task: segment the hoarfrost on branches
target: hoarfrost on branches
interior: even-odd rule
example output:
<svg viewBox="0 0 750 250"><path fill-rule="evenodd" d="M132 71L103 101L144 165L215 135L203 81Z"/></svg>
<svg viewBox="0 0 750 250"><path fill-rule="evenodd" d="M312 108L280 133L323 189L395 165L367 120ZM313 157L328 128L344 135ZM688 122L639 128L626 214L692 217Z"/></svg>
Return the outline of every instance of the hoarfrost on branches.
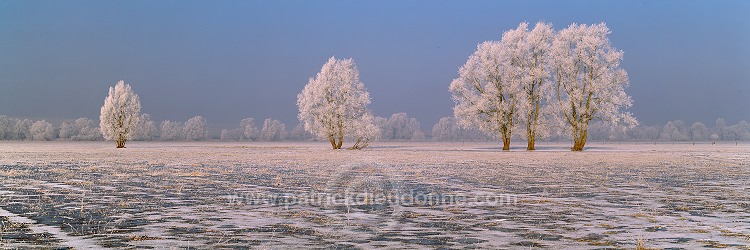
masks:
<svg viewBox="0 0 750 250"><path fill-rule="evenodd" d="M132 135L132 131L139 118L140 107L141 108L138 96L132 90L130 86L122 80L113 87L109 87L109 93L100 111L100 129L103 136L106 140L115 140L117 148L125 148L125 143Z"/></svg>
<svg viewBox="0 0 750 250"><path fill-rule="evenodd" d="M299 120L304 123L305 129L318 137L329 141L333 149L341 149L344 139L354 137L355 143L353 148L360 149L376 136L377 129L373 124L372 115L366 106L370 103L370 97L359 77L359 72L352 58L339 60L332 56L323 66L315 78L310 78L307 84L298 96Z"/></svg>

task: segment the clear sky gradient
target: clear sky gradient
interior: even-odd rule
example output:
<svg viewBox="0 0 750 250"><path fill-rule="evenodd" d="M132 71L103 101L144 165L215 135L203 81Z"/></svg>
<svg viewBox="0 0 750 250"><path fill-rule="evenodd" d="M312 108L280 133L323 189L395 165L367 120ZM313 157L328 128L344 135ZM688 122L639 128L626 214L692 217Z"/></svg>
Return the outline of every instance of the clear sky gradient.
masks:
<svg viewBox="0 0 750 250"><path fill-rule="evenodd" d="M572 23L606 23L612 31L611 44L625 53L622 65L629 73L631 85L626 91L633 97L634 106L630 109L642 124L655 125L678 119L711 123L721 116L731 123L750 119L750 1L348 1L0 1L0 114L55 121L81 117L97 118L108 88L123 78L140 95L143 113L152 114L153 119L184 121L195 115L203 115L213 128L233 128L245 117L281 119L290 128L297 123L296 96L329 56L352 57L358 65L361 77L372 97L371 108L376 115L387 117L396 112L405 112L419 120L427 130L442 116L452 116L453 103L447 87L480 41L500 39L503 31L514 28L521 22L549 21L558 31Z"/></svg>

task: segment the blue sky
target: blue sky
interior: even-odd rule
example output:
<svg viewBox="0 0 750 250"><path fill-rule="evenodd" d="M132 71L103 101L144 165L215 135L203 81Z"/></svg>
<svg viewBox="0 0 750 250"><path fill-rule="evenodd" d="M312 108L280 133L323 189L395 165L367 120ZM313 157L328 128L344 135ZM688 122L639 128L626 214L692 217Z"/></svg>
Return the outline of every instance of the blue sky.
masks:
<svg viewBox="0 0 750 250"><path fill-rule="evenodd" d="M279 119L291 126L297 123L296 96L329 56L352 57L358 65L361 77L372 96L371 108L379 117L402 111L418 119L427 130L441 117L452 115L453 102L447 89L456 72L481 41L500 39L502 32L516 27L519 22L549 21L558 31L572 23L606 23L612 31L611 44L626 53L622 65L629 73L631 85L627 90L635 104L630 110L643 124L652 125L678 119L711 123L721 116L731 123L750 118L750 1L33 1L0 1L0 114L56 121L81 117L97 118L108 87L123 79L140 95L143 113L150 113L157 122L165 119L183 121L195 115L203 115L214 128L230 128L246 117Z"/></svg>

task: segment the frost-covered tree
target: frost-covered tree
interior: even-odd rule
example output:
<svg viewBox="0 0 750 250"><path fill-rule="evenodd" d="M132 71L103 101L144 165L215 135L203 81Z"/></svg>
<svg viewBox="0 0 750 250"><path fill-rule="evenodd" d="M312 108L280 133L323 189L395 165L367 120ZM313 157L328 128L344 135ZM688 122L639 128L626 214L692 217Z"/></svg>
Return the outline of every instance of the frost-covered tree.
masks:
<svg viewBox="0 0 750 250"><path fill-rule="evenodd" d="M305 124L299 123L292 129L292 130L289 135L289 139L295 141L306 141L314 139L314 135L305 130L304 125Z"/></svg>
<svg viewBox="0 0 750 250"><path fill-rule="evenodd" d="M155 122L151 118L150 114L142 114L139 118L137 123L136 128L133 132L133 140L144 141L150 141L158 139L159 135L159 132Z"/></svg>
<svg viewBox="0 0 750 250"><path fill-rule="evenodd" d="M13 139L14 129L16 121L12 118L5 115L0 115L0 140L8 140Z"/></svg>
<svg viewBox="0 0 750 250"><path fill-rule="evenodd" d="M79 118L75 120L64 121L60 126L60 130L58 133L58 137L62 139L67 139L77 141L93 141L102 139L102 135L101 131L94 121L88 118Z"/></svg>
<svg viewBox="0 0 750 250"><path fill-rule="evenodd" d="M32 121L28 119L17 119L14 128L14 138L12 139L19 140L31 140L32 138L30 131L33 121Z"/></svg>
<svg viewBox="0 0 750 250"><path fill-rule="evenodd" d="M193 141L199 141L207 139L207 124L206 119L201 116L194 116L186 121L183 128L183 132L185 139Z"/></svg>
<svg viewBox="0 0 750 250"><path fill-rule="evenodd" d="M86 118L79 118L73 121L73 126L76 133L70 137L71 140L82 141L92 141L99 140L103 139L100 129L92 119Z"/></svg>
<svg viewBox="0 0 750 250"><path fill-rule="evenodd" d="M239 141L242 135L238 129L234 129L230 130L226 129L221 130L220 139L222 141Z"/></svg>
<svg viewBox="0 0 750 250"><path fill-rule="evenodd" d="M454 114L459 124L465 128L476 127L489 135L502 139L503 143L503 150L509 150L513 127L515 126L515 119L519 102L522 98L520 79L512 77L509 58L505 55L506 51L502 43L495 41L487 41L478 45L476 50L459 70L459 77L453 80L450 86L450 92L455 103Z"/></svg>
<svg viewBox="0 0 750 250"><path fill-rule="evenodd" d="M582 151L586 142L589 124L591 120L601 120L616 125L621 124L631 127L637 125L637 120L628 112L621 112L620 108L629 108L632 104L632 100L624 91L629 83L626 71L619 67L623 52L612 47L608 38L610 31L605 24L601 23L596 25L572 24L567 28L562 30L556 35L551 48L550 53L558 103L554 107L558 114L560 124L566 127L574 142L571 151Z"/></svg>
<svg viewBox="0 0 750 250"><path fill-rule="evenodd" d="M725 120L722 118L717 118L719 119L715 120L714 129L714 133L718 135L720 137L717 139L712 139L715 140L723 140L726 133L727 127Z"/></svg>
<svg viewBox="0 0 750 250"><path fill-rule="evenodd" d="M139 117L139 113L141 107L138 96L133 92L130 86L121 80L113 87L109 87L109 93L100 111L100 130L105 139L115 141L117 148L125 148L125 142L132 136L132 130L137 122Z"/></svg>
<svg viewBox="0 0 750 250"><path fill-rule="evenodd" d="M666 141L684 141L688 140L688 133L684 125L684 122L680 120L676 120L674 121L670 121L665 124L661 132L660 139Z"/></svg>
<svg viewBox="0 0 750 250"><path fill-rule="evenodd" d="M254 118L249 117L242 120L240 123L239 131L242 133L242 139L246 140L250 140L253 141L258 139L259 135L259 131L257 127L255 126L254 122Z"/></svg>
<svg viewBox="0 0 750 250"><path fill-rule="evenodd" d="M355 143L355 148L361 148L377 134L370 134L378 131L373 124L372 116L367 106L370 102L370 97L359 77L358 70L352 58L338 60L331 56L314 78L310 78L307 84L298 96L299 120L304 123L305 129L322 139L326 139L330 142L333 149L341 149L344 139L354 137Z"/></svg>
<svg viewBox="0 0 750 250"><path fill-rule="evenodd" d="M595 141L604 141L608 140L608 138L610 130L610 126L607 124L603 122L593 122L589 124L588 131L588 140Z"/></svg>
<svg viewBox="0 0 750 250"><path fill-rule="evenodd" d="M351 133L347 134L347 139L355 142L349 149L361 149L367 147L371 141L376 140L381 133L379 129L374 122L374 117L368 110L355 122L351 123Z"/></svg>
<svg viewBox="0 0 750 250"><path fill-rule="evenodd" d="M160 139L166 141L176 141L184 139L183 132L183 125L181 122L165 120L160 125L161 130L160 135Z"/></svg>
<svg viewBox="0 0 750 250"><path fill-rule="evenodd" d="M63 139L71 139L71 138L79 133L79 129L76 125L74 121L70 120L69 121L65 121L61 123L58 135L58 138Z"/></svg>
<svg viewBox="0 0 750 250"><path fill-rule="evenodd" d="M696 122L691 125L690 130L690 138L694 141L703 141L709 138L709 135L707 127L701 122Z"/></svg>
<svg viewBox="0 0 750 250"><path fill-rule="evenodd" d="M264 141L280 141L285 139L286 129L285 124L280 121L275 119L267 118L264 122L261 132L260 139Z"/></svg>
<svg viewBox="0 0 750 250"><path fill-rule="evenodd" d="M737 124L733 125L726 128L724 139L727 140L731 141L746 140L750 140L750 124L749 124L745 121L741 121Z"/></svg>
<svg viewBox="0 0 750 250"><path fill-rule="evenodd" d="M443 117L432 127L432 139L436 141L450 141L457 140L457 131L455 127L455 123L453 122L451 117Z"/></svg>
<svg viewBox="0 0 750 250"><path fill-rule="evenodd" d="M489 139L480 131L475 128L464 128L459 125L454 117L443 117L433 126L432 133L432 139L436 141L485 141Z"/></svg>
<svg viewBox="0 0 750 250"><path fill-rule="evenodd" d="M53 139L55 133L54 128L52 124L44 120L42 120L33 123L30 129L31 136L32 140L44 140L48 141Z"/></svg>
<svg viewBox="0 0 750 250"><path fill-rule="evenodd" d="M402 112L403 113L395 113L382 124L379 128L381 131L381 139L388 140L412 140L415 135L419 136L420 129L420 125L419 121L415 118L410 118L407 114ZM380 120L375 123L383 123L381 119L376 120ZM422 137L424 136L422 133Z"/></svg>
<svg viewBox="0 0 750 250"><path fill-rule="evenodd" d="M554 34L552 26L548 24L540 22L529 32L528 24L524 22L515 29L507 31L503 34L501 42L504 49L504 54L509 60L509 71L508 78L518 80L521 85L520 99L517 112L519 121L525 129L525 134L520 134L527 139L527 150L534 150L537 137L546 135L549 131L546 125L545 116L547 112L546 104L550 98L552 92L550 88L550 72L549 53Z"/></svg>

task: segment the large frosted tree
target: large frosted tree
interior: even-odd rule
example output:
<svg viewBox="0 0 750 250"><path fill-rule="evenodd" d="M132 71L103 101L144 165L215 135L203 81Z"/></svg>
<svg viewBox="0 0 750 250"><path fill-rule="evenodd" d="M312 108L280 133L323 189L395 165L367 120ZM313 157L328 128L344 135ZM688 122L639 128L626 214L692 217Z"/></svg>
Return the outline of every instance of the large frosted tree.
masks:
<svg viewBox="0 0 750 250"><path fill-rule="evenodd" d="M511 62L502 43L495 41L488 41L479 44L476 50L459 70L459 77L453 80L450 86L452 97L455 103L454 114L459 124L465 128L476 127L491 136L499 138L503 141L503 150L509 150L513 127L515 126L515 119L518 106L522 96L520 80L516 75L512 74L510 66Z"/></svg>
<svg viewBox="0 0 750 250"><path fill-rule="evenodd" d="M595 119L617 125L621 123L631 127L636 125L637 121L630 113L620 111L621 108L629 108L632 104L632 99L623 91L629 84L626 71L619 67L623 52L612 47L608 38L610 32L605 23L591 25L573 24L559 32L555 37L550 52L553 68L557 99L558 103L555 106L561 125L565 126L572 137L574 142L571 150L580 152L584 148L587 137L589 122Z"/></svg>
<svg viewBox="0 0 750 250"><path fill-rule="evenodd" d="M520 95L517 114L518 122L525 128L525 134L521 134L527 139L527 150L534 150L537 137L546 134L549 130L545 121L546 105L550 95L549 72L549 52L554 34L552 26L548 24L540 22L529 32L528 24L524 22L515 29L507 31L503 34L501 42L504 51L500 54L509 58L509 79L518 79L520 86Z"/></svg>
<svg viewBox="0 0 750 250"><path fill-rule="evenodd" d="M316 77L309 79L308 83L298 95L299 120L304 124L305 129L322 139L326 139L330 142L333 149L340 149L345 138L352 138L355 142L354 148L362 148L374 137L377 130L373 124L372 115L366 106L371 102L369 95L359 77L358 69L352 59L337 59L331 56Z"/></svg>
<svg viewBox="0 0 750 250"><path fill-rule="evenodd" d="M108 95L105 99L104 105L100 109L100 129L102 134L106 140L115 140L117 148L125 148L125 142L132 136L132 130L135 126L139 118L140 107L141 108L138 96L132 90L130 86L121 79L114 87L110 87Z"/></svg>

